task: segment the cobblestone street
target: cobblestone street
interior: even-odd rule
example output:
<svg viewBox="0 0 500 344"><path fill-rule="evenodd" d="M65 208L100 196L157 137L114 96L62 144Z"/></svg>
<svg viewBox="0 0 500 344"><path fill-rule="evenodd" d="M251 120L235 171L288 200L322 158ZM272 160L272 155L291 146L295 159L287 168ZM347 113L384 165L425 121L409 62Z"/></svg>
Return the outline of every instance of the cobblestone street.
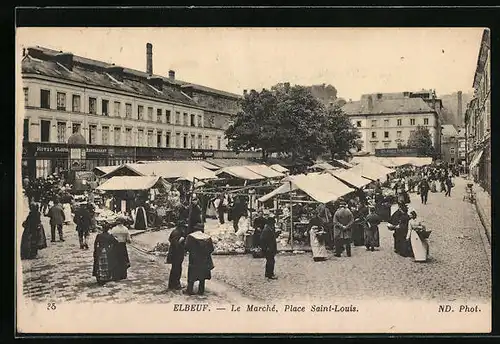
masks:
<svg viewBox="0 0 500 344"><path fill-rule="evenodd" d="M471 300L488 300L490 296L490 270L485 247L481 238L482 226L473 205L462 200L465 181L457 177L451 198L444 197L444 193L430 193L427 206L421 205L417 194L411 194L412 206L426 226L433 230L429 241L431 260L427 263L414 263L411 258L402 258L392 251L392 234L383 223L380 227L381 245L379 251L368 252L362 247L355 247L351 258L330 256L329 261L314 263L309 253L301 254L279 254L276 260L276 272L279 279L271 282L264 278L264 259L252 259L250 255L236 256L214 256L213 280L208 282L206 295L188 298L180 293L166 290L169 266L163 263L164 258L154 258L129 246L131 264L128 280L106 284L103 288L97 285L95 278L91 276L92 266L92 249L83 251L79 248L74 224L64 226L65 242L50 243L50 229L47 218L43 218L49 246L40 252L37 259L22 261L24 295L36 301L113 302L165 303L183 301L225 303L253 299L278 302L294 299L304 299L304 294L308 294L310 299L331 300L335 298L347 298L351 300L366 298L397 298L452 301L464 299ZM90 238L89 243L93 244L95 233ZM187 267L185 261L183 282Z"/></svg>
<svg viewBox="0 0 500 344"><path fill-rule="evenodd" d="M421 205L418 194L411 194L412 207L417 211L419 218L428 228L433 230L429 240L431 260L427 263L416 263L410 258L403 258L393 252L392 232L388 230L385 223L380 225L381 246L379 251L367 252L364 247L355 247L351 258L330 256L327 262L313 262L310 253L299 255L282 254L276 257L276 273L279 280L267 281L264 277L265 260L242 256L231 257L216 256L214 276L240 289L245 293L267 301L278 300L304 299L305 293L312 299L320 300L381 298L414 299L447 301L458 300L489 300L491 296L491 275L490 268L480 231L484 230L473 205L462 200L466 181L456 177L455 185L450 198L441 193L430 193L427 205Z"/></svg>

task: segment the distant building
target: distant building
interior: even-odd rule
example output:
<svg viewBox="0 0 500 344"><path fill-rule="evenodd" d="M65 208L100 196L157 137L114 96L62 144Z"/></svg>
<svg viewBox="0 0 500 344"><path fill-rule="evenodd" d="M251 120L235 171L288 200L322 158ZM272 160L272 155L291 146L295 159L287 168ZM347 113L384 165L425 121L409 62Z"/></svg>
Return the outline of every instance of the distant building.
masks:
<svg viewBox="0 0 500 344"><path fill-rule="evenodd" d="M436 98L435 92L423 90L416 92L383 93L363 94L360 101L351 101L345 104L342 108L350 118L352 123L361 133L362 151L374 154L376 149L396 148L406 144L411 134L419 125L428 128L431 135L433 145L439 152L441 145L441 129L440 112L442 108L441 101Z"/></svg>
<svg viewBox="0 0 500 344"><path fill-rule="evenodd" d="M441 155L441 159L449 164L454 165L459 164L459 133L456 128L452 125L448 124L444 124L442 127Z"/></svg>
<svg viewBox="0 0 500 344"><path fill-rule="evenodd" d="M476 181L480 183L488 192L491 192L491 143L490 139L491 131L491 117L490 94L491 90L490 75L490 30L484 30L482 37L473 84L474 92L474 98L469 102L465 116L467 163L470 173Z"/></svg>
<svg viewBox="0 0 500 344"><path fill-rule="evenodd" d="M172 69L167 77L153 74L152 44L146 46L146 71L144 72L41 47L31 47L24 50L22 62L22 78L24 95L23 173L33 177L70 170L71 162L67 145L69 137L73 134L80 133L88 147L82 168L89 171L96 166L113 165L141 160L190 159L194 150L210 151L212 156L220 155L229 156L224 132L239 109L242 96L179 80Z"/></svg>

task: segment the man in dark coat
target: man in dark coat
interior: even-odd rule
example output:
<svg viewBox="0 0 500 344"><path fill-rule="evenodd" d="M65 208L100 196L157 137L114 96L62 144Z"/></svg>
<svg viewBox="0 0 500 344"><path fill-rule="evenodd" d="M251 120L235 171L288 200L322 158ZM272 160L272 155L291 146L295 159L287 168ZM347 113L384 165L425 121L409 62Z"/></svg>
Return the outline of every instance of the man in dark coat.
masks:
<svg viewBox="0 0 500 344"><path fill-rule="evenodd" d="M351 257L352 226L354 222L354 217L351 211L347 208L347 204L344 199L339 199L339 208L333 216L334 235L335 251L335 256L340 257L345 247L347 256Z"/></svg>
<svg viewBox="0 0 500 344"><path fill-rule="evenodd" d="M394 239L394 251L403 257L407 257L409 249L406 239L408 232L408 225L410 218L408 214L408 209L405 203L398 203L398 209L392 215L389 221L390 224L394 227L394 231L393 235Z"/></svg>
<svg viewBox="0 0 500 344"><path fill-rule="evenodd" d="M88 236L92 223L92 219L89 207L92 205L87 204L86 205L82 205L77 208L74 216L74 220L78 234L80 246L81 249L89 249L87 241Z"/></svg>
<svg viewBox="0 0 500 344"><path fill-rule="evenodd" d="M168 289L174 290L178 290L182 289L182 286L180 280L182 272L182 264L184 259L185 249L184 245L185 243L185 235L187 227L184 223L178 223L176 227L172 232L169 237L169 244L170 242L169 250L167 256L167 264L171 264L171 268L169 276Z"/></svg>
<svg viewBox="0 0 500 344"><path fill-rule="evenodd" d="M260 244L262 249L263 254L266 259L265 273L265 277L269 279L277 279L274 273L275 261L275 256L277 253L277 245L276 241L277 237L275 229L275 220L273 214L266 214L266 223L262 232L260 240Z"/></svg>
<svg viewBox="0 0 500 344"><path fill-rule="evenodd" d="M213 261L211 255L214 250L214 246L211 237L204 233L203 225L199 223L194 228L194 232L189 234L186 238L185 249L189 254L188 277L188 282L187 289L183 292L191 296L194 292L194 284L197 280L199 282L198 289L198 294L203 295L205 291L205 281L211 279L211 271L214 267Z"/></svg>
<svg viewBox="0 0 500 344"><path fill-rule="evenodd" d="M445 183L446 185L446 191L445 196L447 196L451 197L451 190L453 186L453 184L450 176L447 176L446 179Z"/></svg>
<svg viewBox="0 0 500 344"><path fill-rule="evenodd" d="M196 230L194 229L197 224L201 224L203 223L202 218L202 210L199 204L198 196L194 195L192 197L191 203L191 207L190 211L188 208L189 213L187 234L191 233L192 232Z"/></svg>
<svg viewBox="0 0 500 344"><path fill-rule="evenodd" d="M253 223L254 233L252 237L252 244L253 248L260 247L260 237L265 226L266 222L266 220L263 215L263 211L259 210L255 219Z"/></svg>
<svg viewBox="0 0 500 344"><path fill-rule="evenodd" d="M238 224L241 218L241 217L246 215L247 209L246 205L244 201L241 197L236 197L234 201L234 203L232 207L232 215L233 227L235 232L238 232L239 228Z"/></svg>
<svg viewBox="0 0 500 344"><path fill-rule="evenodd" d="M418 186L418 188L420 195L422 204L426 204L427 203L428 195L430 188L430 186L428 180L425 178L423 178L420 182Z"/></svg>
<svg viewBox="0 0 500 344"><path fill-rule="evenodd" d="M63 234L63 224L65 220L65 217L63 209L58 199L56 199L53 206L50 209L47 215L50 219L51 233L51 242L55 242L55 232L57 227L60 241L64 243Z"/></svg>

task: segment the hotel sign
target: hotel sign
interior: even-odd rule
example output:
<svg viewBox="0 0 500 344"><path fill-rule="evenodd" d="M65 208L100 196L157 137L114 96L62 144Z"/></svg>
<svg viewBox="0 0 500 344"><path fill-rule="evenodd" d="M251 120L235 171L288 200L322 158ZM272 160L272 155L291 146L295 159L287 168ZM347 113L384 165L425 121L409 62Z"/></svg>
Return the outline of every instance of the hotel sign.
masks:
<svg viewBox="0 0 500 344"><path fill-rule="evenodd" d="M415 157L420 156L417 149L411 148L387 148L385 149L376 149L375 152L375 156L380 157Z"/></svg>
<svg viewBox="0 0 500 344"><path fill-rule="evenodd" d="M215 152L211 151L193 150L191 153L191 158L194 159L201 159L212 158L214 157L214 153Z"/></svg>

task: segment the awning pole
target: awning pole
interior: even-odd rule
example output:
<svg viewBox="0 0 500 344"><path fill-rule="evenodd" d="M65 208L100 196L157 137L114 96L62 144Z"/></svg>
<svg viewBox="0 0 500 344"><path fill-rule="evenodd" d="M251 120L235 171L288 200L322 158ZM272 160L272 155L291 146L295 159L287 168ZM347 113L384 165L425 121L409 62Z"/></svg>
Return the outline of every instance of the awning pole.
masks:
<svg viewBox="0 0 500 344"><path fill-rule="evenodd" d="M293 251L293 213L292 194L292 183L293 182L289 181L290 189L289 197L290 215L290 225L291 223L290 230L290 243L292 251Z"/></svg>

